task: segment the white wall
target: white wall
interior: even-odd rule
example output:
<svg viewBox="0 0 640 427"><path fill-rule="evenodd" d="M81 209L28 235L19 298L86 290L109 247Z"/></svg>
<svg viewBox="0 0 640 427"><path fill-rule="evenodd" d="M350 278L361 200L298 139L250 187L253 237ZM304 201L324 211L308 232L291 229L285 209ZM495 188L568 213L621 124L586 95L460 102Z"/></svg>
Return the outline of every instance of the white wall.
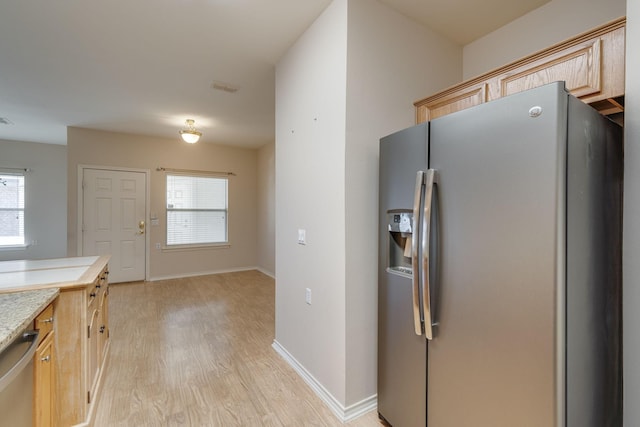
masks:
<svg viewBox="0 0 640 427"><path fill-rule="evenodd" d="M330 5L277 64L276 71L276 307L276 341L303 365L340 403L345 401L344 378L345 374L344 285L345 278L344 227L344 167L347 36L347 0L336 0ZM297 232L299 228L306 230L307 242L305 246L297 244ZM312 305L305 304L305 288L312 289Z"/></svg>
<svg viewBox="0 0 640 427"><path fill-rule="evenodd" d="M463 59L464 69L463 75L465 80L479 75L591 29L607 22L625 15L626 5L626 0L553 0L548 3L495 31L465 46Z"/></svg>
<svg viewBox="0 0 640 427"><path fill-rule="evenodd" d="M257 252L257 265L263 272L273 277L275 276L275 143L271 142L258 149L257 168Z"/></svg>
<svg viewBox="0 0 640 427"><path fill-rule="evenodd" d="M66 157L67 151L65 146L25 142L0 140L0 167L27 168L32 170L25 175L25 231L27 242L38 241L24 250L0 250L0 260L57 258L66 256L67 252L66 240L67 236L66 220L67 216L67 207L66 203L67 193Z"/></svg>
<svg viewBox="0 0 640 427"><path fill-rule="evenodd" d="M150 170L150 200L149 213L158 217L160 225L147 227L150 243L150 279L155 279L185 276L251 268L256 268L257 200L257 150L202 143L187 144L178 139L163 138L68 127L67 131L68 231L68 254L77 255L77 224L78 216L77 171L78 165L108 166ZM237 174L229 178L228 211L228 228L230 247L222 248L200 248L191 250L155 250L155 243L166 243L166 198L164 173L156 171L157 167L215 171L228 171Z"/></svg>
<svg viewBox="0 0 640 427"><path fill-rule="evenodd" d="M355 403L363 397L376 393L377 352L377 318L378 170L379 138L414 124L415 110L412 103L423 94L429 94L459 81L461 77L461 47L376 1L366 0L350 0L348 11L347 110L345 185L346 193L345 234L346 254L346 340L347 404Z"/></svg>
<svg viewBox="0 0 640 427"><path fill-rule="evenodd" d="M640 251L640 79L640 57L637 53L640 49L640 2L631 0L627 6L627 19L625 121L625 174L624 203L623 290L624 370L624 427L635 427L640 425L640 354L640 265L638 258Z"/></svg>
<svg viewBox="0 0 640 427"><path fill-rule="evenodd" d="M377 352L377 188L378 140L382 136L413 124L413 101L420 96L459 81L461 77L461 48L436 35L403 16L372 0L335 0L278 63L276 70L276 344L284 348L331 396L345 412L364 401L375 399ZM307 229L307 245L297 245L297 228ZM312 290L312 305L305 304L305 287Z"/></svg>

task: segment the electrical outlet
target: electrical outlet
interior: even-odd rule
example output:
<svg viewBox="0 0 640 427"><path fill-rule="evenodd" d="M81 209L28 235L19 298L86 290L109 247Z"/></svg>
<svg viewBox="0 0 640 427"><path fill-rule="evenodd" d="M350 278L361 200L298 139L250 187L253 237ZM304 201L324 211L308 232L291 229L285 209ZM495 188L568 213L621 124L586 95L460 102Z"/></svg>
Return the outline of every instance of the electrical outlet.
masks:
<svg viewBox="0 0 640 427"><path fill-rule="evenodd" d="M306 288L305 295L305 300L306 304L311 305L312 295L311 289L310 288Z"/></svg>
<svg viewBox="0 0 640 427"><path fill-rule="evenodd" d="M159 250L161 249L161 243L156 243L155 246L156 249Z"/></svg>

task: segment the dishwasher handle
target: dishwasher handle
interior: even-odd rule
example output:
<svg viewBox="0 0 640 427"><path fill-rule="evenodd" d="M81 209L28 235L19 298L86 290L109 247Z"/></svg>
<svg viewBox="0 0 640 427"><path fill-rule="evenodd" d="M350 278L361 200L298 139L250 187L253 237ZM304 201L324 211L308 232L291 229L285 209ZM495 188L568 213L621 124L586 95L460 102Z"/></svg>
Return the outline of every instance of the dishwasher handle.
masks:
<svg viewBox="0 0 640 427"><path fill-rule="evenodd" d="M39 331L24 331L20 339L26 342L31 340L31 343L26 351L17 363L7 371L5 375L0 378L0 392L4 390L22 371L31 361L37 348Z"/></svg>

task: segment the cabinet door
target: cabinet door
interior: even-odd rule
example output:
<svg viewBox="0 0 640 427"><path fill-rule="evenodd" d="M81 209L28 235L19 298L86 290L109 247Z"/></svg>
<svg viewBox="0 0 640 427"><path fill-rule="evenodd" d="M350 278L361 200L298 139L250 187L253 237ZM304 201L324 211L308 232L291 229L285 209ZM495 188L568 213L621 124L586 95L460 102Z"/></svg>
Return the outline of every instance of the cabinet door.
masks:
<svg viewBox="0 0 640 427"><path fill-rule="evenodd" d="M50 332L44 339L37 348L34 358L34 426L39 427L48 427L53 425L54 393L54 387L55 363L54 359L55 355L54 348L53 332Z"/></svg>
<svg viewBox="0 0 640 427"><path fill-rule="evenodd" d="M487 102L488 92L487 87L487 83L483 82L479 84L459 90L455 90L429 99L415 104L417 111L417 123L421 123L468 108Z"/></svg>
<svg viewBox="0 0 640 427"><path fill-rule="evenodd" d="M88 318L90 321L88 328L88 350L87 355L88 361L87 365L88 369L87 376L87 383L89 395L87 403L91 403L94 395L99 372L98 347L99 341L98 337L99 333L99 310L96 308L89 311L89 314Z"/></svg>
<svg viewBox="0 0 640 427"><path fill-rule="evenodd" d="M601 38L596 38L566 49L519 68L498 77L497 81L498 89L497 97L502 97L537 87L557 81L565 81L566 89L576 97L594 96L601 93L603 89L602 75L603 64L602 43Z"/></svg>
<svg viewBox="0 0 640 427"><path fill-rule="evenodd" d="M98 351L97 358L99 365L102 365L105 354L105 348L109 337L108 322L108 288L105 288L101 295L99 309L99 314L98 345Z"/></svg>

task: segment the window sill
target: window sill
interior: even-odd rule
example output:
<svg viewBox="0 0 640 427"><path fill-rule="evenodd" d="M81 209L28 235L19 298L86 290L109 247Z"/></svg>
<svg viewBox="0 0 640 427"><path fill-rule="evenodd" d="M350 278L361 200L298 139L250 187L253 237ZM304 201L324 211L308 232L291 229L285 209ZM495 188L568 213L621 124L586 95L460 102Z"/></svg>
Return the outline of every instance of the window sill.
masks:
<svg viewBox="0 0 640 427"><path fill-rule="evenodd" d="M22 245L8 245L0 246L0 251L19 251L28 249L30 245L26 244Z"/></svg>
<svg viewBox="0 0 640 427"><path fill-rule="evenodd" d="M192 251L202 250L217 249L226 249L231 247L230 243L224 242L225 243L207 244L181 245L173 245L169 246L163 245L161 249L163 253L164 252Z"/></svg>

